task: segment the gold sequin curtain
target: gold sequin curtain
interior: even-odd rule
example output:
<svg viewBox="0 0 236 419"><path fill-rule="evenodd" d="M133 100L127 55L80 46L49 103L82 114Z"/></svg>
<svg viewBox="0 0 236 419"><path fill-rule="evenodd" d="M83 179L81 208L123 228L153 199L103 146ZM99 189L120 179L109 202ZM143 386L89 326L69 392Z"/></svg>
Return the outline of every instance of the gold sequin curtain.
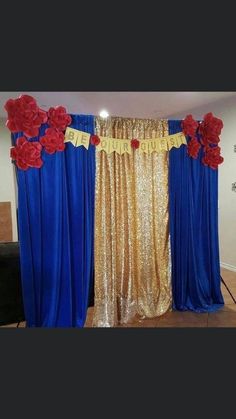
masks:
<svg viewBox="0 0 236 419"><path fill-rule="evenodd" d="M134 150L131 155L127 154L120 155L114 152L109 155L103 151L96 152L96 190L95 213L95 301L93 325L97 327L113 327L121 323L127 323L137 316L152 318L163 314L170 308L172 299L170 279L171 270L170 257L168 202L168 153L164 151L160 153L144 154ZM105 119L96 117L96 135L130 139L134 138L146 139L168 135L168 124L166 120L137 119L112 117Z"/></svg>

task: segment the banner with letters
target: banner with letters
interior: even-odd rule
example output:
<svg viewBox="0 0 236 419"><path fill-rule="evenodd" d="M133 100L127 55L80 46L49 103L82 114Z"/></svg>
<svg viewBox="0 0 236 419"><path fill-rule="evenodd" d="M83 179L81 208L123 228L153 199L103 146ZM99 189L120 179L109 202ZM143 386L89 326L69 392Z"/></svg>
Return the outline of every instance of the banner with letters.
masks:
<svg viewBox="0 0 236 419"><path fill-rule="evenodd" d="M145 153L149 154L153 152L170 151L173 147L178 148L183 144L187 144L186 138L183 132L179 132L179 133L162 137L149 139L139 140L139 145L136 151L140 153ZM125 153L132 154L132 140L128 139L117 139L109 137L103 137L99 137L99 142L96 146L97 151L104 151L108 154L115 152L121 155ZM65 134L65 142L70 142L76 147L83 146L88 150L90 143L90 134L68 127Z"/></svg>

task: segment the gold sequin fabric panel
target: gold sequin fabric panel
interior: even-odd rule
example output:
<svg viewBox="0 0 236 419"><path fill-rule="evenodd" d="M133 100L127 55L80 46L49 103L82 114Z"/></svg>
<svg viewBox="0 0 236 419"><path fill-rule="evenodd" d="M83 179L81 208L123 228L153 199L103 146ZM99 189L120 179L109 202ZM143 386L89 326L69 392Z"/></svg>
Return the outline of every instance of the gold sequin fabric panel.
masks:
<svg viewBox="0 0 236 419"><path fill-rule="evenodd" d="M145 154L141 153L137 150L132 150L132 154L105 153L104 151L96 152L96 183L95 218L95 302L93 323L95 327L113 327L121 323L128 323L136 316L152 318L164 314L171 306L172 301L170 278L171 271L170 258L169 224L168 207L168 152ZM130 139L134 138L145 139L168 135L168 124L166 120L160 120L121 118L112 117L105 120L98 117L96 121L96 135Z"/></svg>

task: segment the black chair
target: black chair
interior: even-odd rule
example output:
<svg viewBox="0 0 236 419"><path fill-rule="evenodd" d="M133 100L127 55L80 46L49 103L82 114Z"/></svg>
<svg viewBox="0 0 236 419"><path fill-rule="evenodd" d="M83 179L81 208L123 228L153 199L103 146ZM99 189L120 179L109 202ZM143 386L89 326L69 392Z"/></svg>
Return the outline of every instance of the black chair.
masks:
<svg viewBox="0 0 236 419"><path fill-rule="evenodd" d="M18 323L25 320L23 304L21 284L20 269L19 242L9 242L7 243L0 243L0 326L9 324L14 323Z"/></svg>

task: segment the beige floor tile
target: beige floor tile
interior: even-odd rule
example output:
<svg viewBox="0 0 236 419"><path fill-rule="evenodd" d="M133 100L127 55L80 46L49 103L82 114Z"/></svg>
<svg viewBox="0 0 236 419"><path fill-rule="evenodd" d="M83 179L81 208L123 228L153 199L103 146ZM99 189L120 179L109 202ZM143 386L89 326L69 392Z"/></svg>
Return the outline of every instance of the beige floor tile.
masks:
<svg viewBox="0 0 236 419"><path fill-rule="evenodd" d="M236 285L236 277L234 276L235 274L231 277L232 276L225 276L223 279L227 285Z"/></svg>
<svg viewBox="0 0 236 419"><path fill-rule="evenodd" d="M232 277L236 278L236 272L228 270L229 269L221 268L221 274L223 278L223 276L227 277L234 276Z"/></svg>
<svg viewBox="0 0 236 419"><path fill-rule="evenodd" d="M233 304L234 302L232 298L229 294L225 295L223 293L224 304L228 305L229 304Z"/></svg>
<svg viewBox="0 0 236 419"><path fill-rule="evenodd" d="M225 311L221 310L218 312L214 313L210 313L208 319L208 327L236 327L236 312L234 311Z"/></svg>
<svg viewBox="0 0 236 419"><path fill-rule="evenodd" d="M230 271L224 270L221 274L224 281L228 286L231 285L236 285L236 272L232 272Z"/></svg>
<svg viewBox="0 0 236 419"><path fill-rule="evenodd" d="M236 283L234 284L230 283L226 283L227 285L227 286L231 292L235 292L236 290Z"/></svg>
<svg viewBox="0 0 236 419"><path fill-rule="evenodd" d="M219 310L222 311L236 312L236 304L234 303L232 304L226 304Z"/></svg>
<svg viewBox="0 0 236 419"><path fill-rule="evenodd" d="M221 286L221 289L225 305L226 304L232 304L234 303L233 299L226 288L225 287L224 285L222 288Z"/></svg>
<svg viewBox="0 0 236 419"><path fill-rule="evenodd" d="M234 286L228 285L229 290L230 292L230 293L228 291L227 291L229 294L231 293L235 300L236 300L236 286ZM233 298L230 296L231 297L233 301Z"/></svg>
<svg viewBox="0 0 236 419"><path fill-rule="evenodd" d="M158 327L207 327L208 313L196 313L188 311L184 312L174 311L170 313L167 313L167 315L160 318L157 324Z"/></svg>
<svg viewBox="0 0 236 419"><path fill-rule="evenodd" d="M137 328L148 327L152 328L167 327L207 327L208 313L204 313L182 312L173 311L167 313L160 317L153 319L147 319L141 320L124 325L120 325L120 327L133 327Z"/></svg>

